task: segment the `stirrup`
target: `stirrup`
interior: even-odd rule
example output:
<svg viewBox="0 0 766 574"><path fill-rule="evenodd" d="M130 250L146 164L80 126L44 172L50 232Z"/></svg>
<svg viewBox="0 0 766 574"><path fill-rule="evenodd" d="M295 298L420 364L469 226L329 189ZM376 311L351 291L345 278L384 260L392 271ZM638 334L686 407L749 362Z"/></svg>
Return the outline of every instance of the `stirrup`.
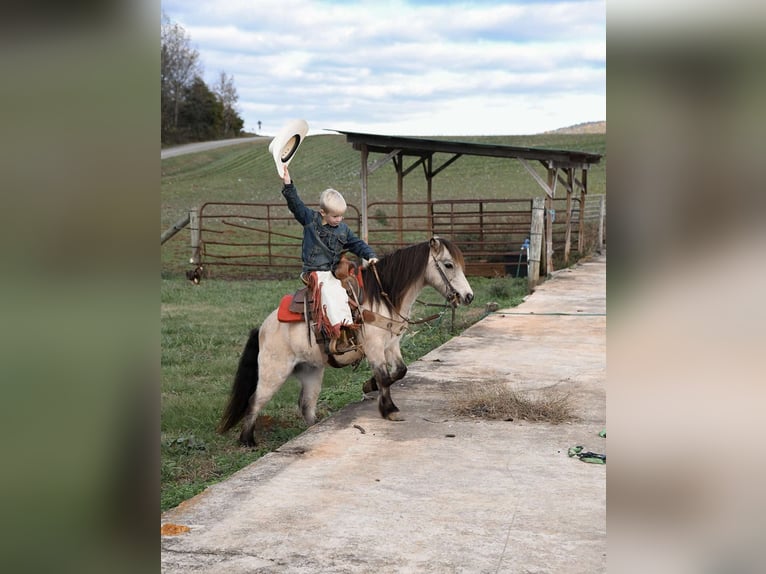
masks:
<svg viewBox="0 0 766 574"><path fill-rule="evenodd" d="M339 337L330 340L328 347L330 354L337 355L357 350L358 348L355 338L351 332L343 331Z"/></svg>
<svg viewBox="0 0 766 574"><path fill-rule="evenodd" d="M338 338L331 340L328 346L329 353L333 355L338 355L343 354L357 350L357 346L354 342L350 341L343 341Z"/></svg>

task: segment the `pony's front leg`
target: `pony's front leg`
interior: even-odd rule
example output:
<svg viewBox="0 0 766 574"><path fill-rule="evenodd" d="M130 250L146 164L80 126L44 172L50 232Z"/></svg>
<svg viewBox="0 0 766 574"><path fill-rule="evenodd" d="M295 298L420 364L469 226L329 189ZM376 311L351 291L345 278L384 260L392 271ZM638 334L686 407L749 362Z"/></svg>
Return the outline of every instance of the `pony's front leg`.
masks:
<svg viewBox="0 0 766 574"><path fill-rule="evenodd" d="M392 383L402 379L406 374L408 369L403 360L398 343L392 348L387 349L385 354L386 358L386 363L387 373L390 378ZM363 392L366 394L378 390L378 387L375 375L374 375L363 384Z"/></svg>
<svg viewBox="0 0 766 574"><path fill-rule="evenodd" d="M390 388L394 381L390 375L386 363L373 368L375 383L379 391L378 398L378 405L379 411L382 417L388 420L395 421L401 421L405 419L399 413L399 409L394 403L391 397Z"/></svg>

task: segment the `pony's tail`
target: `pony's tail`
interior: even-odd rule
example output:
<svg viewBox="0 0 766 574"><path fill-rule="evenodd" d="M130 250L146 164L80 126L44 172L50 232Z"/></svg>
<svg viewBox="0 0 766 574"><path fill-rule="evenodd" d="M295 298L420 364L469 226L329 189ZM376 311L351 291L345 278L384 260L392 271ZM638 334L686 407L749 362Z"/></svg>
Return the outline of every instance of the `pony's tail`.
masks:
<svg viewBox="0 0 766 574"><path fill-rule="evenodd" d="M256 390L258 381L259 328L254 328L251 332L239 362L229 401L217 430L222 434L229 430L241 420L247 412L250 398Z"/></svg>

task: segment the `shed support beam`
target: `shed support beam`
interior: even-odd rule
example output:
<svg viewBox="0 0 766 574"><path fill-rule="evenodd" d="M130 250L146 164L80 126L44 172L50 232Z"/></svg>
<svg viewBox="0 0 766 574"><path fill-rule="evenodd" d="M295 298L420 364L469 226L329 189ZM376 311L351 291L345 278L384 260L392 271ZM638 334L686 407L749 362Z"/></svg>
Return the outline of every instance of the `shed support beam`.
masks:
<svg viewBox="0 0 766 574"><path fill-rule="evenodd" d="M403 176L407 175L414 169L419 165L423 164L424 166L425 159L431 156L424 156L419 159L405 170L403 172Z"/></svg>
<svg viewBox="0 0 766 574"><path fill-rule="evenodd" d="M553 257L553 226L554 214L552 201L555 195L556 179L556 175L557 169L553 168L549 168L547 186L552 192L545 198L546 204L546 240L545 263L545 270L546 276L550 276L554 272Z"/></svg>
<svg viewBox="0 0 766 574"><path fill-rule="evenodd" d="M403 183L404 179L403 166L403 157L401 154L393 159L396 170L397 176L397 238L400 244L403 243L404 212L403 209Z"/></svg>
<svg viewBox="0 0 766 574"><path fill-rule="evenodd" d="M528 254L528 287L531 293L534 290L540 278L540 264L543 238L544 220L544 198L540 197L532 198L530 238L530 244Z"/></svg>
<svg viewBox="0 0 766 574"><path fill-rule="evenodd" d="M565 266L568 266L571 248L571 234L572 212L572 201L573 181L574 177L572 168L568 168L566 171L568 181L564 182L566 186L567 199L566 208L566 222L565 235L564 262ZM582 213L580 218L582 220Z"/></svg>
<svg viewBox="0 0 766 574"><path fill-rule="evenodd" d="M427 184L427 225L430 235L434 236L433 214L432 191L432 182L435 174L433 171L433 158L430 154L424 167Z"/></svg>
<svg viewBox="0 0 766 574"><path fill-rule="evenodd" d="M385 156L379 159L367 167L367 171L368 175L374 173L378 169L384 165L389 161L396 156L401 153L402 149L396 149L389 153Z"/></svg>
<svg viewBox="0 0 766 574"><path fill-rule="evenodd" d="M587 178L588 170L584 168L582 170L582 181L580 185L581 190L580 199L580 211L578 235L578 251L582 254L584 250L585 232L585 207L587 191Z"/></svg>
<svg viewBox="0 0 766 574"><path fill-rule="evenodd" d="M365 242L368 242L368 225L367 208L368 200L367 196L368 174L368 164L367 164L369 153L368 148L366 144L362 144L360 149L361 163L360 177L361 183L361 217L362 221L361 226L361 236Z"/></svg>
<svg viewBox="0 0 766 574"><path fill-rule="evenodd" d="M455 154L454 156L447 160L440 166L434 170L430 170L432 177L433 177L439 173L458 159L463 155L461 154Z"/></svg>
<svg viewBox="0 0 766 574"><path fill-rule="evenodd" d="M548 196L552 198L554 194L554 190L552 186L555 183L551 182L546 182L538 173L529 163L526 159L522 158L518 158L521 163L540 186L541 186ZM549 175L551 171L549 167Z"/></svg>

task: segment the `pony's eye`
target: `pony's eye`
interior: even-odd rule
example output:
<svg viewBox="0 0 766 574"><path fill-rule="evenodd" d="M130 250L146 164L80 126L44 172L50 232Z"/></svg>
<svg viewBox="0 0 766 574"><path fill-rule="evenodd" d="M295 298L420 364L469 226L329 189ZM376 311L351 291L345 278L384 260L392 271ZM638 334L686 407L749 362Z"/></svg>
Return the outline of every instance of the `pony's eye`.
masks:
<svg viewBox="0 0 766 574"><path fill-rule="evenodd" d="M444 263L445 268L450 269L454 268L453 267L453 263L449 261L448 261Z"/></svg>

